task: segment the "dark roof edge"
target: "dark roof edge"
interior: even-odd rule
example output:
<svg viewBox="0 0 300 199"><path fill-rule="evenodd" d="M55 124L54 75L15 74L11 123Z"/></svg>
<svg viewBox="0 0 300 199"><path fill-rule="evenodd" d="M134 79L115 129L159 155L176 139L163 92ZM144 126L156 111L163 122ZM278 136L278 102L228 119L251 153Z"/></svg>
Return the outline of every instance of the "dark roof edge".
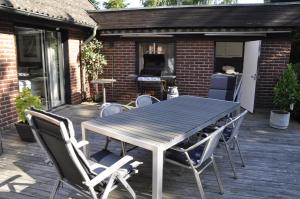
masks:
<svg viewBox="0 0 300 199"><path fill-rule="evenodd" d="M57 18L53 18L45 15L36 13L28 12L22 10L9 7L1 5L0 6L0 11L2 11L14 14L21 14L21 15L37 17L43 19L52 20L50 21L55 21L63 23L85 27L91 28L95 27L93 25L85 24L76 22L72 22L65 20ZM91 18L93 21L95 20Z"/></svg>
<svg viewBox="0 0 300 199"><path fill-rule="evenodd" d="M143 7L131 8L117 9L113 9L93 10L89 10L86 12L91 13L96 13L115 12L130 11L149 10L156 10L173 9L192 8L217 8L236 7L255 7L259 6L263 7L272 6L276 6L295 5L299 5L300 7L300 2L282 2L280 3L265 3L245 4L226 4L219 5L221 4L215 5L189 5L173 6L169 6L149 7Z"/></svg>

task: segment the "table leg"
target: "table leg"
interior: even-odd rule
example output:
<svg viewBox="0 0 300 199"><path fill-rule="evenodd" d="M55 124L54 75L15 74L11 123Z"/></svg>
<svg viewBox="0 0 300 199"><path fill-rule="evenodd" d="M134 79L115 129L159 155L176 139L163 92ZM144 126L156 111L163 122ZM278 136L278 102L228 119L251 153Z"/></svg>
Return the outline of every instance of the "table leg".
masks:
<svg viewBox="0 0 300 199"><path fill-rule="evenodd" d="M88 145L84 145L83 148L83 152L86 157L89 157L89 143ZM82 139L83 141L87 141L86 130L83 126L81 126L82 134Z"/></svg>
<svg viewBox="0 0 300 199"><path fill-rule="evenodd" d="M163 159L164 151L159 149L155 150L154 149L152 156L153 161L152 170L152 199L162 199L162 195L163 177Z"/></svg>
<svg viewBox="0 0 300 199"><path fill-rule="evenodd" d="M103 104L107 103L106 102L106 90L104 86L104 84L102 84L103 94Z"/></svg>

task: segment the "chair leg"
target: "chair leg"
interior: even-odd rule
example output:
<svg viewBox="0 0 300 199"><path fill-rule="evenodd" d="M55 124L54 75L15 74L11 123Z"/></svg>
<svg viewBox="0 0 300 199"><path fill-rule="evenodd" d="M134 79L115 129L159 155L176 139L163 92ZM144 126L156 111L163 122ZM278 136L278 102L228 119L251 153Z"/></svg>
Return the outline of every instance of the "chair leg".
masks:
<svg viewBox="0 0 300 199"><path fill-rule="evenodd" d="M224 141L225 146L228 156L231 167L233 171L234 177L235 179L239 178L237 176L237 174L235 170L234 164L232 158L232 157L228 144Z"/></svg>
<svg viewBox="0 0 300 199"><path fill-rule="evenodd" d="M224 194L224 190L221 179L217 166L215 161L213 157L212 159L213 167L214 168L214 172L216 176L220 191L220 194Z"/></svg>
<svg viewBox="0 0 300 199"><path fill-rule="evenodd" d="M197 184L201 198L202 199L206 199L206 198L203 187L201 182L200 177L197 171L195 170L194 169L194 174Z"/></svg>
<svg viewBox="0 0 300 199"><path fill-rule="evenodd" d="M58 191L61 184L61 181L59 180L57 180L54 186L50 195L49 199L54 199Z"/></svg>
<svg viewBox="0 0 300 199"><path fill-rule="evenodd" d="M235 142L240 156L242 162L242 166L245 167L245 164L244 159L240 150L239 142L238 142L237 138L235 138Z"/></svg>
<svg viewBox="0 0 300 199"><path fill-rule="evenodd" d="M106 137L106 141L104 149L107 150L110 140L111 141L109 137Z"/></svg>
<svg viewBox="0 0 300 199"><path fill-rule="evenodd" d="M133 189L132 188L125 179L120 176L118 176L118 178L119 180L128 191L131 195L133 199L136 199L137 197Z"/></svg>
<svg viewBox="0 0 300 199"><path fill-rule="evenodd" d="M110 178L106 187L103 194L102 193L101 199L107 199L109 194L110 193L114 182L116 178L116 174L113 174Z"/></svg>

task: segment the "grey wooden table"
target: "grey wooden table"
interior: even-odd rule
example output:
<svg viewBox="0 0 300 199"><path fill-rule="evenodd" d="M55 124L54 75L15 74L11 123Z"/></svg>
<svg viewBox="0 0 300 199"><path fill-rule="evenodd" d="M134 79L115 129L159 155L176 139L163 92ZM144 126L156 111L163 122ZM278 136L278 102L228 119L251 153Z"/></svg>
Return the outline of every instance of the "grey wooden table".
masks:
<svg viewBox="0 0 300 199"><path fill-rule="evenodd" d="M163 159L164 151L196 133L200 130L215 122L221 118L234 111L239 110L240 106L239 103L224 101L192 96L180 96L180 97L160 102L155 104L106 117L99 119L95 119L88 121L82 123L82 139L86 141L86 132L87 130L117 139L136 146L147 149L152 151L152 156L153 160L152 167L152 199L162 199ZM85 147L84 152L87 156L89 150Z"/></svg>

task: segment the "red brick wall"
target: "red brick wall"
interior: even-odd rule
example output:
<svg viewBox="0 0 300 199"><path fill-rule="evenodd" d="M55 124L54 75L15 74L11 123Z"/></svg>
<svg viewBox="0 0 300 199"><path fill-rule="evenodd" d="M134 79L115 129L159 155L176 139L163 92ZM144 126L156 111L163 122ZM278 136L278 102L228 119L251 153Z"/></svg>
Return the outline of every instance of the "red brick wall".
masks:
<svg viewBox="0 0 300 199"><path fill-rule="evenodd" d="M109 85L105 85L107 94L107 100L127 101L134 100L138 91L137 88L137 84L135 80L129 75L136 75L136 46L134 41L119 40L112 43L104 42L104 46L103 53L107 59L108 65L104 68L104 72L103 77L106 78L113 78L117 80L113 87L113 97L112 94L112 87ZM101 94L102 89L100 86L99 90Z"/></svg>
<svg viewBox="0 0 300 199"><path fill-rule="evenodd" d="M176 81L181 95L186 95L207 96L208 90L210 83L210 78L213 72L214 68L214 41L198 40L178 40L176 43Z"/></svg>
<svg viewBox="0 0 300 199"><path fill-rule="evenodd" d="M18 85L17 68L16 58L15 37L13 33L13 28L12 24L0 22L0 127L7 127L16 122L17 122L18 118L16 113L15 104L15 99L18 94L18 89L19 89Z"/></svg>
<svg viewBox="0 0 300 199"><path fill-rule="evenodd" d="M189 39L180 39L176 41L176 68L177 84L181 95L186 95L207 96L208 90L210 83L210 78L214 69L214 41ZM272 105L273 88L289 61L290 51L290 41L267 39L262 42L261 53L258 69L258 78L256 92L256 107L271 107ZM103 52L108 60L108 65L104 71L104 78L111 78L113 73L117 82L114 86L114 100L122 101L126 101L134 99L137 93L137 83L128 75L135 74L136 64L136 51L135 42L126 40L122 41L115 41L113 47L109 45L105 41L105 47ZM107 85L108 100L111 100L111 87ZM114 60L114 73L112 68L113 58Z"/></svg>
<svg viewBox="0 0 300 199"><path fill-rule="evenodd" d="M272 40L269 39L262 41L261 52L259 64L258 69L258 77L256 91L256 100L255 98L256 107L272 107L273 95L273 89L276 83L289 62L291 46L291 42L287 40L286 41L282 40Z"/></svg>
<svg viewBox="0 0 300 199"><path fill-rule="evenodd" d="M65 91L67 92L71 92L71 104L77 104L81 103L82 99L81 98L81 77L80 58L80 46L82 38L77 32L70 32L69 35L68 45L69 51L69 59L70 85L71 91Z"/></svg>

